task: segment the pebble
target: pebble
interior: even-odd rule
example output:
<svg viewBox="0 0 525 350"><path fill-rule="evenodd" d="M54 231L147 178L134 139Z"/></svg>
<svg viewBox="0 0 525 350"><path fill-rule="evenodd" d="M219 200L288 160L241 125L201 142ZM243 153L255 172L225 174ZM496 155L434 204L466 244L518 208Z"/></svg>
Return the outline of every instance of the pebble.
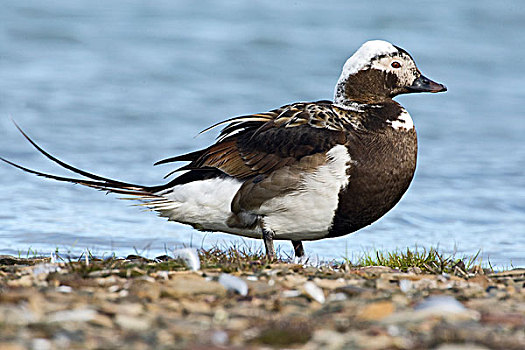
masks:
<svg viewBox="0 0 525 350"><path fill-rule="evenodd" d="M200 276L190 275L189 275L166 281L161 290L161 296L163 296L177 299L187 297L192 297L200 295L207 294L222 296L226 294L226 289L220 283L213 281L208 281L204 278Z"/></svg>
<svg viewBox="0 0 525 350"><path fill-rule="evenodd" d="M322 304L326 301L325 296L323 290L319 287L313 282L311 281L307 281L309 282L304 283L303 288L305 294L312 299L321 304Z"/></svg>
<svg viewBox="0 0 525 350"><path fill-rule="evenodd" d="M448 344L442 344L432 350L490 350L490 349L484 346L479 345L475 344L452 343Z"/></svg>
<svg viewBox="0 0 525 350"><path fill-rule="evenodd" d="M472 320L476 321L480 319L480 313L474 310L467 309L453 297L446 295L435 295L428 297L415 306L412 311L404 311L395 313L387 317L382 321L388 324L392 324L421 322L423 320L432 317L440 317L452 323Z"/></svg>
<svg viewBox="0 0 525 350"><path fill-rule="evenodd" d="M73 289L72 288L72 287L64 285L63 285L56 287L55 291L62 293L71 293Z"/></svg>
<svg viewBox="0 0 525 350"><path fill-rule="evenodd" d="M47 322L57 322L61 323L76 322L85 322L90 321L96 316L97 312L91 309L76 309L70 310L58 311L47 316Z"/></svg>
<svg viewBox="0 0 525 350"><path fill-rule="evenodd" d="M453 297L446 295L435 295L427 298L415 306L414 310L431 314L456 313L461 313L467 310L465 307Z"/></svg>
<svg viewBox="0 0 525 350"><path fill-rule="evenodd" d="M50 273L56 272L61 270L61 269L57 264L51 263L43 263L41 264L35 265L32 272L36 277L40 277L42 275L46 275Z"/></svg>
<svg viewBox="0 0 525 350"><path fill-rule="evenodd" d="M378 301L380 302L375 302L367 305L362 309L360 311L357 315L357 317L363 320L370 321L375 321L380 320L388 316L394 312L395 308L393 303L389 301Z"/></svg>
<svg viewBox="0 0 525 350"><path fill-rule="evenodd" d="M31 349L36 350L50 350L53 348L51 343L48 339L40 338L36 338L32 340L31 345Z"/></svg>
<svg viewBox="0 0 525 350"><path fill-rule="evenodd" d="M120 314L115 317L115 323L121 328L126 330L135 331L146 331L150 327L150 323L147 318L142 317L138 317Z"/></svg>
<svg viewBox="0 0 525 350"><path fill-rule="evenodd" d="M284 290L281 294L282 297L285 298L293 298L298 297L303 294L302 293L302 292L298 290Z"/></svg>
<svg viewBox="0 0 525 350"><path fill-rule="evenodd" d="M327 300L330 302L337 301L344 301L348 299L347 295L345 293L339 292L337 293L333 293L329 295Z"/></svg>
<svg viewBox="0 0 525 350"><path fill-rule="evenodd" d="M413 288L413 282L407 279L403 279L399 281L399 285L400 289L403 293L407 293L411 291Z"/></svg>
<svg viewBox="0 0 525 350"><path fill-rule="evenodd" d="M214 331L211 336L211 341L213 345L218 346L223 346L227 345L229 341L229 337L227 333L223 331Z"/></svg>
<svg viewBox="0 0 525 350"><path fill-rule="evenodd" d="M24 326L38 321L37 315L30 310L24 305L21 306L8 305L0 307L0 324L4 324L20 326Z"/></svg>
<svg viewBox="0 0 525 350"><path fill-rule="evenodd" d="M342 349L344 345L345 341L345 337L341 334L335 331L331 330L323 329L315 331L310 342L306 344L305 348L315 350L319 349L334 350Z"/></svg>

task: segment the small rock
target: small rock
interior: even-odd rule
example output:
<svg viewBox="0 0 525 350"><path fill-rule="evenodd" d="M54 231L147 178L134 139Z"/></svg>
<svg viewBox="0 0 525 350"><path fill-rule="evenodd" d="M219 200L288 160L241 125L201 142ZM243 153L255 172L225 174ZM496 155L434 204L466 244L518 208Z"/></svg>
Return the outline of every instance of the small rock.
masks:
<svg viewBox="0 0 525 350"><path fill-rule="evenodd" d="M165 284L161 289L161 296L175 298L180 298L205 294L223 296L226 294L226 290L220 283L213 281L209 281L199 276L186 275L186 276L177 277L165 282Z"/></svg>
<svg viewBox="0 0 525 350"><path fill-rule="evenodd" d="M166 280L169 280L169 275L168 271L162 270L161 271L157 271L154 275L157 279L158 278Z"/></svg>
<svg viewBox="0 0 525 350"><path fill-rule="evenodd" d="M241 295L242 296L246 296L248 293L248 286L246 282L242 279L238 277L224 273L219 276L218 282L228 290L234 291Z"/></svg>
<svg viewBox="0 0 525 350"><path fill-rule="evenodd" d="M379 274L396 272L397 270L394 269L389 267L383 266L367 266L365 267L359 268L357 271L361 273L370 274Z"/></svg>
<svg viewBox="0 0 525 350"><path fill-rule="evenodd" d="M518 326L525 327L525 314L517 313L490 313L486 314L483 314L480 321L485 324L493 324L504 325L502 324L513 326Z"/></svg>
<svg viewBox="0 0 525 350"><path fill-rule="evenodd" d="M213 320L214 324L225 324L229 318L229 314L223 309L222 308L216 310L213 316Z"/></svg>
<svg viewBox="0 0 525 350"><path fill-rule="evenodd" d="M329 301L331 302L336 301L344 301L348 299L347 295L345 293L339 292L337 293L333 293L329 295L328 300Z"/></svg>
<svg viewBox="0 0 525 350"><path fill-rule="evenodd" d="M475 277L471 278L468 281L470 285L470 283L474 283L478 284L484 289L488 288L488 287L490 283L489 279L484 275L476 275Z"/></svg>
<svg viewBox="0 0 525 350"><path fill-rule="evenodd" d="M315 331L310 342L306 344L305 348L319 349L334 350L343 348L345 341L345 337L341 334L335 331L326 329L320 329Z"/></svg>
<svg viewBox="0 0 525 350"><path fill-rule="evenodd" d="M27 308L28 307L22 306L17 307L10 305L0 307L0 324L7 324L11 325L24 326L37 321L38 320L37 315Z"/></svg>
<svg viewBox="0 0 525 350"><path fill-rule="evenodd" d="M33 276L29 275L25 275L21 277L22 278L7 281L7 285L11 287L18 287L27 288L33 286L34 282Z"/></svg>
<svg viewBox="0 0 525 350"><path fill-rule="evenodd" d="M276 293L278 289L275 285L275 283L271 283L260 281L253 282L249 281L247 282L248 288L249 292L250 290L250 295L260 297L268 297L275 294Z"/></svg>
<svg viewBox="0 0 525 350"><path fill-rule="evenodd" d="M420 322L425 319L431 317L441 317L450 322L457 322L473 320L479 320L480 316L478 311L470 310L466 308L453 297L446 295L435 295L427 298L415 306L413 311L407 311L395 313L387 317L382 321L388 324L411 322Z"/></svg>
<svg viewBox="0 0 525 350"><path fill-rule="evenodd" d="M300 275L295 275L291 274L285 276L281 283L284 288L291 289L297 289L304 284L307 280L308 279L304 276Z"/></svg>
<svg viewBox="0 0 525 350"><path fill-rule="evenodd" d="M316 285L323 289L332 290L342 287L347 283L344 279L337 279L315 278L313 281Z"/></svg>
<svg viewBox="0 0 525 350"><path fill-rule="evenodd" d="M145 280L134 280L129 289L129 293L138 297L142 299L148 299L151 301L155 301L160 297L161 293L161 289L159 284L150 282Z"/></svg>
<svg viewBox="0 0 525 350"><path fill-rule="evenodd" d="M401 291L406 294L407 293L413 289L413 283L412 281L405 279L403 279L399 281L399 286Z"/></svg>
<svg viewBox="0 0 525 350"><path fill-rule="evenodd" d="M114 327L113 326L113 322L110 317L107 316L102 314L97 313L94 318L89 321L90 324L98 326L106 329Z"/></svg>
<svg viewBox="0 0 525 350"><path fill-rule="evenodd" d="M309 297L314 300L321 304L322 304L326 301L325 296L323 290L317 286L314 282L310 281L307 281L303 286L304 293Z"/></svg>
<svg viewBox="0 0 525 350"><path fill-rule="evenodd" d="M357 343L360 349L375 350L398 348L394 346L395 343L394 338L383 334L377 335L362 335L357 338Z"/></svg>
<svg viewBox="0 0 525 350"><path fill-rule="evenodd" d="M0 349L5 350L25 350L26 348L26 347L16 343L10 342L0 342Z"/></svg>
<svg viewBox="0 0 525 350"><path fill-rule="evenodd" d="M437 346L439 347L434 348L434 350L490 350L490 349L484 346L479 345L475 344L451 343L449 344L444 344Z"/></svg>
<svg viewBox="0 0 525 350"><path fill-rule="evenodd" d="M50 341L48 339L42 338L36 338L34 339L33 339L31 344L31 348L35 350L50 350L52 349L52 345Z"/></svg>
<svg viewBox="0 0 525 350"><path fill-rule="evenodd" d="M69 322L84 322L91 321L97 314L95 310L89 309L78 309L74 310L69 310L59 311L51 314L47 317L47 321L50 322L66 323Z"/></svg>
<svg viewBox="0 0 525 350"><path fill-rule="evenodd" d="M393 303L389 301L379 301L381 302L376 302L366 305L357 315L357 317L363 320L370 321L380 320L388 316L393 313L395 308Z"/></svg>
<svg viewBox="0 0 525 350"><path fill-rule="evenodd" d="M348 296L350 297L354 297L363 293L373 291L372 289L364 288L356 286L350 285L345 285L347 286L340 287L335 290L336 292L340 292L344 293Z"/></svg>
<svg viewBox="0 0 525 350"><path fill-rule="evenodd" d="M200 301L196 301L196 302L188 300L181 300L180 302L180 306L185 313L190 314L210 314L211 312L211 307L209 303Z"/></svg>
<svg viewBox="0 0 525 350"><path fill-rule="evenodd" d="M392 290L397 287L397 282L395 279L391 279L389 275L388 274L384 274L383 276L375 280L375 285L376 289L381 290Z"/></svg>
<svg viewBox="0 0 525 350"><path fill-rule="evenodd" d="M120 328L131 331L144 331L149 329L150 323L148 319L143 317L136 317L122 314L118 314L115 319L115 322Z"/></svg>
<svg viewBox="0 0 525 350"><path fill-rule="evenodd" d="M285 298L294 298L299 296L303 293L301 291L297 290L284 290L281 294L282 297Z"/></svg>
<svg viewBox="0 0 525 350"><path fill-rule="evenodd" d="M421 312L434 313L442 314L440 313L460 313L465 311L467 309L453 297L445 295L435 295L427 298L415 306L414 310Z"/></svg>
<svg viewBox="0 0 525 350"><path fill-rule="evenodd" d="M137 316L143 313L144 312L144 308L142 304L138 303L128 303L130 302L126 303L114 304L112 313L118 314L122 314L130 316Z"/></svg>
<svg viewBox="0 0 525 350"><path fill-rule="evenodd" d="M214 331L211 336L211 341L213 345L218 346L224 346L228 344L229 338L228 334L226 332L222 331Z"/></svg>
<svg viewBox="0 0 525 350"><path fill-rule="evenodd" d="M62 293L71 293L73 289L72 288L72 287L64 285L63 285L56 287L55 291Z"/></svg>

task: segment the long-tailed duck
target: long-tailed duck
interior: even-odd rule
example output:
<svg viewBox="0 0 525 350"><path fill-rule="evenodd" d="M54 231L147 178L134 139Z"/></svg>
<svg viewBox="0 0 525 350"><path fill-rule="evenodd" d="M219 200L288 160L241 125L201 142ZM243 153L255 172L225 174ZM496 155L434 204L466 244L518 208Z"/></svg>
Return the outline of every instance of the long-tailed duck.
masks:
<svg viewBox="0 0 525 350"><path fill-rule="evenodd" d="M204 231L220 231L237 235L263 239L268 258L274 258L273 240L291 240L297 257L304 254L302 240L315 240L349 234L379 219L397 203L408 188L416 169L417 138L413 122L407 111L392 99L398 94L446 91L446 87L423 76L410 55L404 50L385 41L367 41L346 61L336 86L334 100L293 103L264 113L235 117L216 124L206 130L226 124L215 143L204 149L162 160L155 164L186 161L190 163L175 170L185 172L167 183L159 186L142 186L101 177L66 164L45 151L20 130L30 143L45 156L61 166L86 178L82 179L55 176L24 167L2 158L6 162L24 171L48 178L80 184L97 189L131 196L169 220L187 224Z"/></svg>

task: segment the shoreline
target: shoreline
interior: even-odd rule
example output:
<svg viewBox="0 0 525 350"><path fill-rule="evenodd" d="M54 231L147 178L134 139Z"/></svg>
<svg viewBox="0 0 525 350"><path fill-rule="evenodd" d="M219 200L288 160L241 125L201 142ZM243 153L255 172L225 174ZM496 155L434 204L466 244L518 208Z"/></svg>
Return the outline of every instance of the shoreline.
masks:
<svg viewBox="0 0 525 350"><path fill-rule="evenodd" d="M60 348L81 349L115 348L144 349L231 349L293 348L302 349L445 349L452 344L454 349L525 349L525 268L493 273L475 265L466 270L461 268L445 273L432 273L417 267L407 267L404 271L384 266L358 267L344 264L313 267L279 261L270 264L258 255L227 256L228 252L214 251L207 257L200 252L200 268L192 271L195 266L181 260L164 257L165 261L155 261L131 255L126 259L95 259L52 263L50 258L19 258L0 255L0 349Z"/></svg>

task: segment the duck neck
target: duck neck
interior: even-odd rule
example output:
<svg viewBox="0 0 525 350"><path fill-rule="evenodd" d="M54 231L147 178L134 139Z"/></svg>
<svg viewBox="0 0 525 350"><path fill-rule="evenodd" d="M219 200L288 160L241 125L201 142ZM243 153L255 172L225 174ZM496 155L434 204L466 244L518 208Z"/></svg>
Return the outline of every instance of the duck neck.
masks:
<svg viewBox="0 0 525 350"><path fill-rule="evenodd" d="M349 76L341 75L336 85L334 93L334 103L338 105L351 107L357 104L379 104L392 101L389 90L382 81L382 77L379 76L378 72L372 72L375 74L362 74L360 72Z"/></svg>

